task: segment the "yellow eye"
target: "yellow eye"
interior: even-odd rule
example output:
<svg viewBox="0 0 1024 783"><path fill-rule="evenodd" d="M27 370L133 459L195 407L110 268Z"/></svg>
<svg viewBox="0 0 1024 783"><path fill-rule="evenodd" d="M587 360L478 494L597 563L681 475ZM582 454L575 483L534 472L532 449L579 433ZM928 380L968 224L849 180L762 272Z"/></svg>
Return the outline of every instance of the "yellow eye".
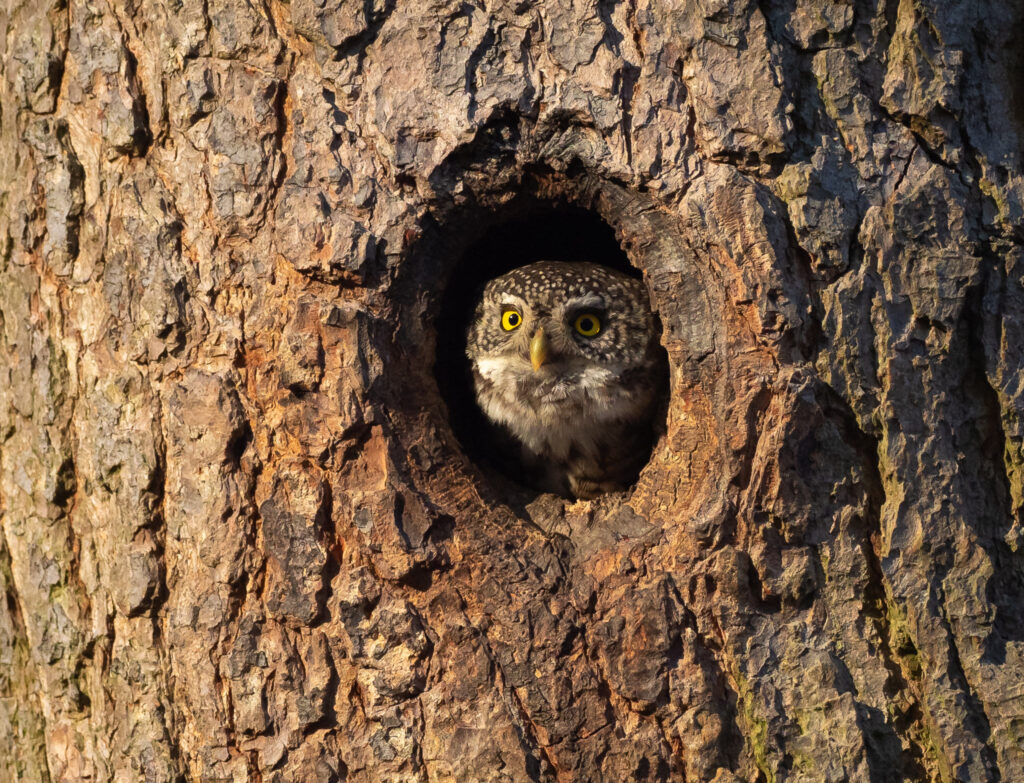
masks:
<svg viewBox="0 0 1024 783"><path fill-rule="evenodd" d="M522 316L515 310L510 309L503 312L501 320L502 328L506 331L512 331L522 324Z"/></svg>
<svg viewBox="0 0 1024 783"><path fill-rule="evenodd" d="M597 315L590 313L585 313L576 317L574 323L574 327L579 334L586 337L594 337L601 331L601 322Z"/></svg>

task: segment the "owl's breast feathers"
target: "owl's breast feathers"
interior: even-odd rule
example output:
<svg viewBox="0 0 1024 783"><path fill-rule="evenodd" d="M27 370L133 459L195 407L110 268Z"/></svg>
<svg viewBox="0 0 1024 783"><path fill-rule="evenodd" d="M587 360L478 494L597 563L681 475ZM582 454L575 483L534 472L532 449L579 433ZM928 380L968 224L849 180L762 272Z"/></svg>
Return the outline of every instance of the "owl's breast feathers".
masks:
<svg viewBox="0 0 1024 783"><path fill-rule="evenodd" d="M522 357L480 357L472 366L477 401L489 419L504 428L522 444L527 462L550 473L543 482L547 488L567 489L579 497L625 487L639 471L638 458L646 455L645 445L649 442L651 410L656 402L656 361L633 367L592 365L546 366L537 371Z"/></svg>

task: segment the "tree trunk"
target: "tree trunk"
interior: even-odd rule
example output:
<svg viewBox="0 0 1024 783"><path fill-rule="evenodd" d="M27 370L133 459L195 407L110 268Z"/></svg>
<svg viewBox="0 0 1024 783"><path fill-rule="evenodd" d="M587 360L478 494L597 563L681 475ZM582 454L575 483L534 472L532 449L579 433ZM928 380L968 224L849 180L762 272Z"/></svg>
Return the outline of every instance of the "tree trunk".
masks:
<svg viewBox="0 0 1024 783"><path fill-rule="evenodd" d="M1023 3L923 0L525 0L517 4L372 0L6 0L0 102L0 694L0 779L7 781L1024 781L1024 116ZM577 502L521 488L487 461L488 442L473 435L460 338L472 288L520 259L623 253L647 282L670 362L671 399L650 461L630 491Z"/></svg>

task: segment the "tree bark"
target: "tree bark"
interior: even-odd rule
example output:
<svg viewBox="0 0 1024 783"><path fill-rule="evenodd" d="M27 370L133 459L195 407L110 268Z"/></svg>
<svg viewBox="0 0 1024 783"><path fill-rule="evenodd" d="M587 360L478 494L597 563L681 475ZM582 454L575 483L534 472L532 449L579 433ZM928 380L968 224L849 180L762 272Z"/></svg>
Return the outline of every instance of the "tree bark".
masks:
<svg viewBox="0 0 1024 783"><path fill-rule="evenodd" d="M372 0L8 0L0 15L0 596L0 779L16 781L1024 781L1024 72L1020 41L1024 3L922 0L526 0L517 4ZM497 270L485 243L510 224L522 238L546 221L537 241L586 246L592 225L606 224L651 291L672 372L664 432L632 490L577 503L514 485L459 439L467 400L458 394L460 290Z"/></svg>

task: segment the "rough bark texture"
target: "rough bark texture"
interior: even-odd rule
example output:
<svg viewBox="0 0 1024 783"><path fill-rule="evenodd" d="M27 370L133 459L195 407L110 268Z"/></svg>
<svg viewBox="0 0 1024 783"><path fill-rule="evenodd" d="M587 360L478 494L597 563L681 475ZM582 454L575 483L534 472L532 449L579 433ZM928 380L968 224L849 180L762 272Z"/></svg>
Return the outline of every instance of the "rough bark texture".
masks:
<svg viewBox="0 0 1024 783"><path fill-rule="evenodd" d="M1022 3L933 0L525 0L521 3L370 0L6 0L0 18L0 680L0 779L16 781L1019 781L1024 780L1024 223ZM489 259L470 252L492 227L544 213L573 230L569 206L605 220L647 282L663 327L673 386L663 435L633 491L583 503L530 494L468 458L455 435L464 400L441 395L459 348L441 322L449 281L487 274Z"/></svg>

